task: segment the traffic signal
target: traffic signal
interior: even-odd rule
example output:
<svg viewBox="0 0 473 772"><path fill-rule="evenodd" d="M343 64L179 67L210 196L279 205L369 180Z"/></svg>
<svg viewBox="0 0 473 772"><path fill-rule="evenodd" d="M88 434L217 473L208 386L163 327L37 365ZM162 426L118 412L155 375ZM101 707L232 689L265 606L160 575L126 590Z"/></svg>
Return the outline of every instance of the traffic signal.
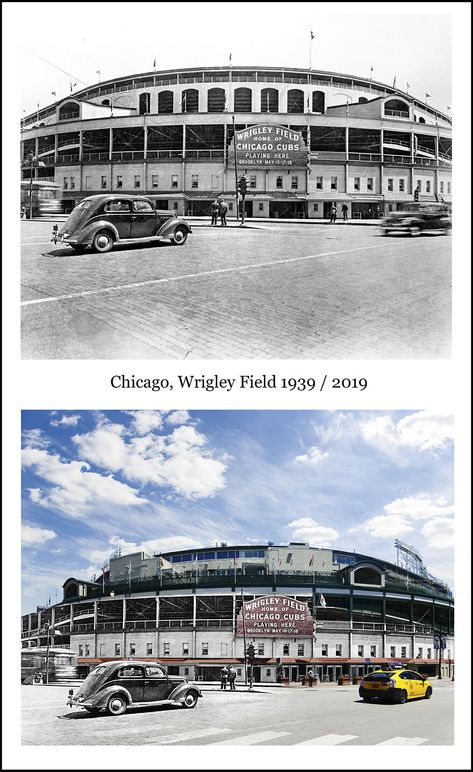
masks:
<svg viewBox="0 0 473 772"><path fill-rule="evenodd" d="M419 197L419 191L417 187L414 191L414 201L418 201Z"/></svg>
<svg viewBox="0 0 473 772"><path fill-rule="evenodd" d="M243 176L239 179L238 185L238 189L240 194L242 198L244 198L247 192L248 188L248 183L247 179Z"/></svg>
<svg viewBox="0 0 473 772"><path fill-rule="evenodd" d="M255 657L255 649L253 644L251 642L248 646L247 650L247 654L248 658L250 661L254 659Z"/></svg>

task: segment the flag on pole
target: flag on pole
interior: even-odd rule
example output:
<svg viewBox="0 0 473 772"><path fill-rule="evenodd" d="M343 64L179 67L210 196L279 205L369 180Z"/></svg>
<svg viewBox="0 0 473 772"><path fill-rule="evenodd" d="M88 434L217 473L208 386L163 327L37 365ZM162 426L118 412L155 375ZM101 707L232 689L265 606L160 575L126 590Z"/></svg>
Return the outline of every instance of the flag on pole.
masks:
<svg viewBox="0 0 473 772"><path fill-rule="evenodd" d="M229 56L229 61L231 64L232 58L232 53L230 53Z"/></svg>
<svg viewBox="0 0 473 772"><path fill-rule="evenodd" d="M410 87L410 85L407 81L406 86L408 90Z"/></svg>
<svg viewBox="0 0 473 772"><path fill-rule="evenodd" d="M56 96L57 95L56 92L51 92L52 95Z"/></svg>
<svg viewBox="0 0 473 772"><path fill-rule="evenodd" d="M319 598L319 604L322 608L326 608L326 602L324 596L321 594Z"/></svg>
<svg viewBox="0 0 473 772"><path fill-rule="evenodd" d="M447 110L451 110L451 106L447 106L446 110L447 108Z"/></svg>
<svg viewBox="0 0 473 772"><path fill-rule="evenodd" d="M372 79L372 74L374 70L374 67L372 66L370 66L370 79Z"/></svg>
<svg viewBox="0 0 473 772"><path fill-rule="evenodd" d="M156 67L156 59L154 59L153 66L154 70Z"/></svg>
<svg viewBox="0 0 473 772"><path fill-rule="evenodd" d="M396 74L394 77L393 84L393 88L397 87L396 86Z"/></svg>
<svg viewBox="0 0 473 772"><path fill-rule="evenodd" d="M314 35L313 31L311 29L310 32L310 39L313 40L315 36Z"/></svg>
<svg viewBox="0 0 473 772"><path fill-rule="evenodd" d="M430 98L431 96L430 94L426 93L425 96L426 99Z"/></svg>
<svg viewBox="0 0 473 772"><path fill-rule="evenodd" d="M346 107L346 115L349 116L349 100L347 96Z"/></svg>
<svg viewBox="0 0 473 772"><path fill-rule="evenodd" d="M312 553L309 563L309 567L310 566L313 564L314 560L314 554Z"/></svg>

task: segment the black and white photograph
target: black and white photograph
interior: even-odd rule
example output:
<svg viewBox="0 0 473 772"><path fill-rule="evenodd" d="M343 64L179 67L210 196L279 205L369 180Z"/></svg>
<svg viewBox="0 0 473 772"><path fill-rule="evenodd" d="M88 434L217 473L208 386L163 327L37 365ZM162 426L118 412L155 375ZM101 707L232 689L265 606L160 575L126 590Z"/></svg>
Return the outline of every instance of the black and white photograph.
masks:
<svg viewBox="0 0 473 772"><path fill-rule="evenodd" d="M453 569L453 416L427 411L77 411L24 411L22 439L22 630L21 634L22 736L27 745L290 746L443 746L453 744L455 659Z"/></svg>
<svg viewBox="0 0 473 772"><path fill-rule="evenodd" d="M29 23L21 27L21 273L22 357L31 359L448 359L451 351L452 122L451 16L434 5L415 13L402 4L369 4L370 10L337 12L337 4L291 3L225 3L223 15L213 3L124 3L112 14L109 4L69 3L70 24L54 3L27 4Z"/></svg>

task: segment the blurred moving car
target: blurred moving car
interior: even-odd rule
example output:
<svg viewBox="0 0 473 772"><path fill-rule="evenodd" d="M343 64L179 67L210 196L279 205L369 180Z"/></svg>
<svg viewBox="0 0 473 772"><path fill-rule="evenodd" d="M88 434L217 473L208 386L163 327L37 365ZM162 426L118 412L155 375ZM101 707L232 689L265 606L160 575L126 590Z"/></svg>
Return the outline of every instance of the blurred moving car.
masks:
<svg viewBox="0 0 473 772"><path fill-rule="evenodd" d="M190 226L170 211L157 209L152 199L144 196L101 194L85 198L76 206L58 232L58 226L53 227L52 241L61 241L79 252L89 246L95 251L103 253L110 251L115 244L133 244L157 240L169 240L172 244L181 246L185 243L191 230Z"/></svg>
<svg viewBox="0 0 473 772"><path fill-rule="evenodd" d="M437 203L413 203L411 204L406 204L403 210L389 212L382 222L380 226L384 235L396 232L402 232L407 233L413 236L419 236L423 231L436 232L444 235L448 233L452 226L451 218L448 208L445 204Z"/></svg>
<svg viewBox="0 0 473 772"><path fill-rule="evenodd" d="M125 713L129 708L160 705L178 705L188 709L194 708L202 694L198 687L191 683L184 677L168 675L166 670L160 664L134 660L128 661L122 660L101 663L91 671L76 694L69 690L68 704L83 708L92 714L97 714L104 709L109 715L119 715Z"/></svg>
<svg viewBox="0 0 473 772"><path fill-rule="evenodd" d="M432 685L425 677L414 671L405 669L398 669L394 670L377 670L363 677L359 690L359 694L365 702L375 699L389 700L403 704L409 699L420 698L429 699L432 695Z"/></svg>

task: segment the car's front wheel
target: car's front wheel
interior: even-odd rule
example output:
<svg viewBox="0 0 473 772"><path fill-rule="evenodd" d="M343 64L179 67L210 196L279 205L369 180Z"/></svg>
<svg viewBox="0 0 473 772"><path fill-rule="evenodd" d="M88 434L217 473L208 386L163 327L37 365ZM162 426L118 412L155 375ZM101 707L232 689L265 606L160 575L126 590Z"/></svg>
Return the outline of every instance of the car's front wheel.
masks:
<svg viewBox="0 0 473 772"><path fill-rule="evenodd" d="M118 694L114 695L108 700L106 708L108 715L119 715L124 714L127 708L127 704L126 699L121 695Z"/></svg>
<svg viewBox="0 0 473 772"><path fill-rule="evenodd" d="M177 245L178 246L182 245L186 242L188 234L186 229L181 227L177 227L172 236L171 241L173 245Z"/></svg>
<svg viewBox="0 0 473 772"><path fill-rule="evenodd" d="M406 703L407 699L407 692L404 690L402 690L399 695L398 700L399 703L402 704Z"/></svg>
<svg viewBox="0 0 473 772"><path fill-rule="evenodd" d="M112 234L108 231L100 231L96 233L93 239L92 246L94 250L101 253L105 253L111 250L113 246L113 239Z"/></svg>
<svg viewBox="0 0 473 772"><path fill-rule="evenodd" d="M192 709L196 706L198 701L198 697L196 693L194 692L189 692L185 697L182 703L182 706L187 709Z"/></svg>
<svg viewBox="0 0 473 772"><path fill-rule="evenodd" d="M430 699L432 695L432 689L430 686L426 688L425 695L424 694L425 699Z"/></svg>

